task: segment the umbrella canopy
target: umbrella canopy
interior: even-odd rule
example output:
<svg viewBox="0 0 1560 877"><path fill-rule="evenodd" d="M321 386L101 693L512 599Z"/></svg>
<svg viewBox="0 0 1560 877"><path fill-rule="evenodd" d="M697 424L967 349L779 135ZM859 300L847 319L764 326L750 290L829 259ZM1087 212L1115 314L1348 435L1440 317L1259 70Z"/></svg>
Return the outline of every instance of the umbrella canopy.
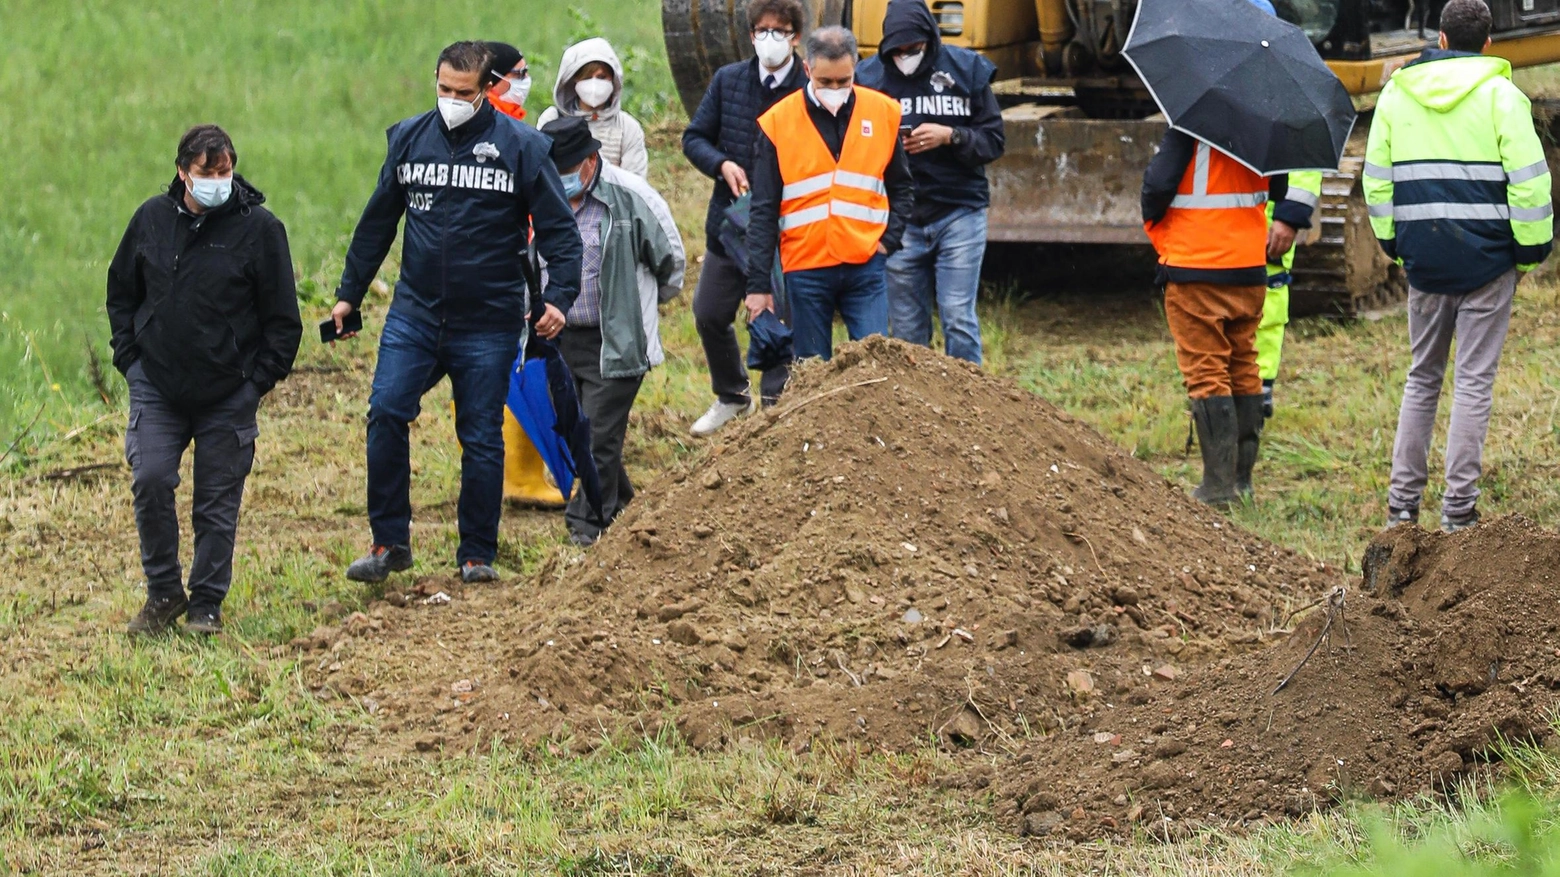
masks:
<svg viewBox="0 0 1560 877"><path fill-rule="evenodd" d="M723 216L717 236L728 255L739 265L746 266L748 258L745 236L749 224L752 195L748 191L723 210ZM785 313L785 290L780 260L775 258L771 275L771 291L777 297L776 308Z"/></svg>
<svg viewBox="0 0 1560 877"><path fill-rule="evenodd" d="M556 345L529 331L514 363L506 403L542 457L564 497L571 497L574 479L578 479L588 506L599 522L604 522L599 475L591 451L591 426L582 409L573 377ZM529 302L532 325L544 313L545 303L540 295L530 295ZM537 271L527 257L522 263L531 290L541 289Z"/></svg>
<svg viewBox="0 0 1560 877"><path fill-rule="evenodd" d="M1356 115L1346 88L1324 63L1303 30L1264 12L1246 0L1141 0L1124 53L1173 127L1209 144L1257 172L1269 175L1296 170L1337 168Z"/></svg>
<svg viewBox="0 0 1560 877"><path fill-rule="evenodd" d="M748 323L750 339L747 357L747 366L749 370L766 371L792 363L795 358L792 332L773 311L764 311Z"/></svg>

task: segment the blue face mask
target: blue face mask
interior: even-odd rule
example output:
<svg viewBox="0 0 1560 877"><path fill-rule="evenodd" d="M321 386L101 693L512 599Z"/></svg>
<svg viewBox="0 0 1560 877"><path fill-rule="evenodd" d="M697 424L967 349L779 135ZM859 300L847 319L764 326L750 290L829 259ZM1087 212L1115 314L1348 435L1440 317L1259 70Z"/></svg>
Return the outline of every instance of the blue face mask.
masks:
<svg viewBox="0 0 1560 877"><path fill-rule="evenodd" d="M231 176L215 178L204 178L191 175L188 186L191 197L199 204L208 209L219 207L227 201L231 194L233 180Z"/></svg>
<svg viewBox="0 0 1560 877"><path fill-rule="evenodd" d="M567 199L571 200L579 196L584 190L584 184L582 180L580 171L561 175L565 193Z"/></svg>

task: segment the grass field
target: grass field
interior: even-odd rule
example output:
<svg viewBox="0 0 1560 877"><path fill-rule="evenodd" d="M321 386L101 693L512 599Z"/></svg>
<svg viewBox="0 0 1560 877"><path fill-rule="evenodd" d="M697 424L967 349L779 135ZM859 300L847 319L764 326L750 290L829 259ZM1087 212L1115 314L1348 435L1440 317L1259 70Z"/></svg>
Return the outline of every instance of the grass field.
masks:
<svg viewBox="0 0 1560 877"><path fill-rule="evenodd" d="M259 0L55 3L48 0L3 0L0 11L6 63L0 65L0 102L7 107L0 142L6 163L0 182L0 441L7 443L43 408L33 439L53 437L104 410L89 367L92 352L107 362L107 330L103 302L106 267L134 208L173 179L173 148L189 124L214 121L231 131L241 157L238 170L268 195L268 206L286 222L304 295L319 298L333 291L346 243L384 156L384 128L433 105L433 65L439 49L458 38L503 39L525 51L537 81L530 101L533 113L549 105L556 60L567 42L588 35L607 35L626 59L631 108L656 115L671 107L673 89L659 40L659 6L652 0L612 0L587 7L600 22L563 4L507 5L459 0L429 4L404 2Z"/></svg>
<svg viewBox="0 0 1560 877"><path fill-rule="evenodd" d="M356 703L320 700L303 685L301 659L283 644L318 625L329 600L358 610L375 595L338 575L363 543L361 417L373 346L308 347L299 372L267 402L228 614L231 632L210 644L180 637L147 645L129 643L119 631L141 601L125 469L65 481L31 480L69 466L117 461L119 423L105 423L50 449L0 486L0 862L14 871L51 874L1003 874L1541 873L1556 860L1552 807L1517 798L1450 812L1428 800L1382 810L1366 804L1241 836L1204 835L1184 844L1047 845L1015 838L991 822L988 794L948 790L939 781L977 759L927 750L897 757L830 748L801 755L766 745L701 756L669 738L631 741L586 755L540 749L433 758L373 750L375 719ZM1395 384L1404 366L1402 317L1348 325L1301 323L1292 336L1280 412L1270 428L1258 505L1236 516L1264 536L1350 567L1380 518ZM1126 296L1106 302L1051 299L986 308L993 365L1082 416L1173 479L1191 475L1173 360L1153 301ZM1548 285L1523 289L1497 400L1486 510L1553 519L1559 499L1550 451L1556 435L1549 381L1560 340L1560 292ZM685 300L667 311L668 363L648 380L631 435L631 465L643 477L691 451L681 431L704 402L701 362ZM434 391L415 435L418 574L441 573L453 548L457 454L443 388ZM503 525L499 566L521 576L563 537L557 517L511 512ZM1560 764L1544 749L1514 754L1514 779L1546 803L1560 785Z"/></svg>
<svg viewBox="0 0 1560 877"><path fill-rule="evenodd" d="M1451 811L1426 800L1384 809L1363 805L1240 836L1205 835L1181 844L1048 845L1011 836L993 823L986 794L945 789L939 780L970 762L935 750L892 756L829 748L800 755L767 744L702 756L667 738L630 741L585 755L544 749L434 758L373 751L375 718L358 704L317 699L287 641L316 627L329 600L358 610L375 596L338 575L367 539L362 508L362 415L381 298L369 304L370 338L332 349L306 344L299 371L265 405L224 638L131 644L120 631L141 600L127 472L120 464L71 479L49 477L70 466L119 463L123 382L110 372L107 402L96 399L86 350L106 353L101 276L129 212L171 177L171 147L186 123L215 119L233 130L247 172L288 225L312 317L333 285L347 238L383 153L382 128L431 104L429 65L439 45L471 34L509 38L528 52L540 78L531 107L545 106L548 57L589 23L559 7L272 2L77 4L0 0L8 56L0 75L10 112L0 134L10 165L0 177L0 440L7 444L43 404L43 416L0 476L0 872L52 874L349 875L622 874L1352 874L1431 875L1556 873L1560 850L1554 831L1560 763L1548 749L1510 753L1515 795ZM1259 504L1234 516L1265 537L1351 569L1380 520L1407 331L1401 315L1349 325L1309 321L1292 327L1278 415L1267 432ZM990 367L1064 406L1173 479L1191 477L1178 379L1158 308L1145 294L1046 296L989 296L984 312ZM1548 523L1560 512L1553 377L1560 364L1560 287L1530 280L1522 289L1499 385L1487 459L1485 513L1521 512ZM686 296L666 308L667 364L645 383L631 434L630 466L643 477L697 450L684 428L708 400ZM441 572L453 546L458 454L442 387L433 392L414 436L420 573ZM640 47L634 81L651 111L671 92L657 45L657 7L640 0L593 13L608 37ZM675 153L675 125L652 126L654 175L697 251L705 183ZM519 578L563 538L557 518L522 512L505 517L499 566Z"/></svg>

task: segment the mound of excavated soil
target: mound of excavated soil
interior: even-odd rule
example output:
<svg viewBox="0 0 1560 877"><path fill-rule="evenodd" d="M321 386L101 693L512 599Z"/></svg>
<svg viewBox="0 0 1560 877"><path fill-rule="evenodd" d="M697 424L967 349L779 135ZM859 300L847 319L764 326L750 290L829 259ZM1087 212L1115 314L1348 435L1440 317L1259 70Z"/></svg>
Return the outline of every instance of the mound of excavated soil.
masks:
<svg viewBox="0 0 1560 877"><path fill-rule="evenodd" d="M599 544L584 554L559 552L533 581L502 589L452 589L441 579L387 597L405 607L358 620L354 642L311 664L316 684L357 696L386 717L384 728L424 748L481 746L495 735L525 739L569 735L579 742L635 720L652 729L670 718L694 747L717 747L736 736L780 736L802 746L819 733L889 748L922 746L936 735L949 745L1002 744L1091 721L1095 705L1147 703L1195 667L1256 648L1290 611L1335 583L1331 572L1241 531L1069 416L1013 384L927 350L874 338L842 349L834 362L803 367L780 407L740 423L690 465L650 484ZM441 589L455 597L448 605L426 604L426 595ZM306 645L326 646L338 632L328 630Z"/></svg>
<svg viewBox="0 0 1560 877"><path fill-rule="evenodd" d="M1297 814L1354 794L1390 799L1441 789L1459 776L1484 770L1499 756L1497 740L1544 739L1560 687L1560 535L1515 516L1451 536L1406 527L1386 532L1368 548L1362 585L1346 590L1341 613L1330 613L1326 603L1311 609L1286 640L1262 651L1221 659L1190 671L1140 705L1091 703L1082 722L1027 748L999 789L999 812L1025 833L1089 837L1127 829L1134 823L1172 836L1198 824L1248 823ZM1319 640L1332 614L1330 634L1282 691L1274 690Z"/></svg>

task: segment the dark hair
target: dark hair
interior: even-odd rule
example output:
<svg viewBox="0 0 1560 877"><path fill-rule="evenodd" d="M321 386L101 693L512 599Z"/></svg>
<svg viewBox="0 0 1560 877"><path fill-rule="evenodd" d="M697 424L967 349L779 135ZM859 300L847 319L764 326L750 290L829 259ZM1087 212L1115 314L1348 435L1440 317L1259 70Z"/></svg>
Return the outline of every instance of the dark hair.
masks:
<svg viewBox="0 0 1560 877"><path fill-rule="evenodd" d="M189 128L182 137L178 145L176 160L177 168L188 171L197 158L203 158L204 167L211 168L220 163L222 156L226 153L235 167L239 158L228 134L219 126L212 124L203 124Z"/></svg>
<svg viewBox="0 0 1560 877"><path fill-rule="evenodd" d="M496 78L489 68L493 53L483 41L460 41L445 47L438 56L436 71L446 65L459 72L482 72L481 84L485 86L496 84Z"/></svg>
<svg viewBox="0 0 1560 877"><path fill-rule="evenodd" d="M788 22L791 29L798 34L805 29L805 8L800 0L750 0L746 12L750 31L756 28L759 21L767 15L772 15Z"/></svg>
<svg viewBox="0 0 1560 877"><path fill-rule="evenodd" d="M1489 37L1492 25L1491 11L1483 0L1449 0L1441 12L1439 27L1441 33L1445 35L1447 48L1452 50L1477 53L1482 52Z"/></svg>
<svg viewBox="0 0 1560 877"><path fill-rule="evenodd" d="M854 62L858 56L858 46L856 38L849 29L839 26L828 26L813 30L806 39L805 50L806 59L810 64L819 59L833 61L848 57Z"/></svg>

